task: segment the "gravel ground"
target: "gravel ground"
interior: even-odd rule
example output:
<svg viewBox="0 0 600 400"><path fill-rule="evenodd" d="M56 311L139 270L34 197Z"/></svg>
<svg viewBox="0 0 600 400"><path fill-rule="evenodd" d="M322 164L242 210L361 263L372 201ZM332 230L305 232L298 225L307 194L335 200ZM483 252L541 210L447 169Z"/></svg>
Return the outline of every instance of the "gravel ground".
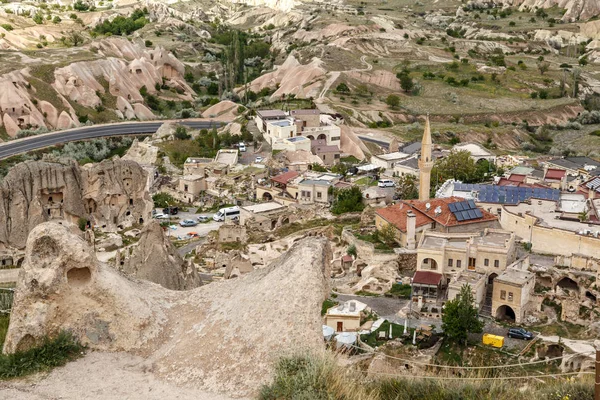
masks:
<svg viewBox="0 0 600 400"><path fill-rule="evenodd" d="M91 352L84 357L63 367L57 368L48 374L39 374L22 379L0 382L0 399L25 400L52 400L56 399L73 400L85 399L90 400L110 400L117 399L140 400L162 400L166 399L195 400L232 400L227 396L211 393L192 388L183 388L159 379L143 368L143 358L124 353L107 353Z"/></svg>

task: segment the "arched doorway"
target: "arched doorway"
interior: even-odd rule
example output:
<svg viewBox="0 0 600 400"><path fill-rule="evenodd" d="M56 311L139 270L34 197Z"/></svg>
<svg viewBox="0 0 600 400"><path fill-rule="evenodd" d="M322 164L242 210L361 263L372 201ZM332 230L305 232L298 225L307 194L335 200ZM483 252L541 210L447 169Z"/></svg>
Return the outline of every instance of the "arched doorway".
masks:
<svg viewBox="0 0 600 400"><path fill-rule="evenodd" d="M306 137L310 140L312 140L310 141L314 140L314 136L312 135L307 135Z"/></svg>
<svg viewBox="0 0 600 400"><path fill-rule="evenodd" d="M435 259L429 258L425 258L422 263L422 269L437 270L437 262Z"/></svg>
<svg viewBox="0 0 600 400"><path fill-rule="evenodd" d="M572 291L576 293L579 293L579 286L576 281L575 281L568 277L564 277L558 281L556 287L559 287L565 291L568 292Z"/></svg>
<svg viewBox="0 0 600 400"><path fill-rule="evenodd" d="M321 135L318 135L317 139L320 140L326 140L327 138L328 137L324 134L319 134Z"/></svg>
<svg viewBox="0 0 600 400"><path fill-rule="evenodd" d="M264 192L262 196L263 201L272 201L273 199L272 195L268 192Z"/></svg>
<svg viewBox="0 0 600 400"><path fill-rule="evenodd" d="M516 318L516 315L514 311L510 306L506 305L501 305L497 310L495 316L495 318L499 320L503 320L511 322L515 322Z"/></svg>
<svg viewBox="0 0 600 400"><path fill-rule="evenodd" d="M585 296L594 303L596 303L597 299L595 295L588 291L586 291Z"/></svg>
<svg viewBox="0 0 600 400"><path fill-rule="evenodd" d="M290 222L288 217L287 217L283 219L282 218L281 225L285 225L290 223L288 222Z"/></svg>
<svg viewBox="0 0 600 400"><path fill-rule="evenodd" d="M274 230L276 228L277 224L277 220L272 220L271 223L271 230Z"/></svg>
<svg viewBox="0 0 600 400"><path fill-rule="evenodd" d="M495 273L493 273L488 276L488 285L492 285L495 279L498 275Z"/></svg>

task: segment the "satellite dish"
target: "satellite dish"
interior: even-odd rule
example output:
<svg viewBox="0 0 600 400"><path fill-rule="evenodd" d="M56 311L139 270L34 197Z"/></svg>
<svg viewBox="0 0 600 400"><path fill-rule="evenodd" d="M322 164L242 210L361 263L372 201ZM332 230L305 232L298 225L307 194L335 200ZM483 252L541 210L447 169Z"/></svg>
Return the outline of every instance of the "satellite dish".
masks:
<svg viewBox="0 0 600 400"><path fill-rule="evenodd" d="M427 204L426 202L426 209L429 210L431 206L432 205L428 202Z"/></svg>

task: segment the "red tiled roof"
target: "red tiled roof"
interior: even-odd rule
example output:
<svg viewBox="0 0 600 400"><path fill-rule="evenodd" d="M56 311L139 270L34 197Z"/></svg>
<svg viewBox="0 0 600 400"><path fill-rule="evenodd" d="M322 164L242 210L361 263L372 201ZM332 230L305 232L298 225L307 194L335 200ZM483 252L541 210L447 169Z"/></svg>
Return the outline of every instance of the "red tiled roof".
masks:
<svg viewBox="0 0 600 400"><path fill-rule="evenodd" d="M299 173L295 171L289 171L271 178L271 181L283 184L286 184L291 180L295 178L299 175Z"/></svg>
<svg viewBox="0 0 600 400"><path fill-rule="evenodd" d="M342 262L344 263L349 262L353 262L353 257L350 255L346 255L342 257Z"/></svg>
<svg viewBox="0 0 600 400"><path fill-rule="evenodd" d="M518 174L511 174L508 178L508 180L514 182L518 182L520 183L525 181L526 177L526 175Z"/></svg>
<svg viewBox="0 0 600 400"><path fill-rule="evenodd" d="M375 212L389 223L393 224L396 228L403 232L406 232L407 212L413 209L407 204L401 202L401 203L384 208L379 209ZM416 213L416 227L418 227L432 223L432 219L420 213Z"/></svg>
<svg viewBox="0 0 600 400"><path fill-rule="evenodd" d="M440 224L447 227L449 226L464 225L481 222L497 220L496 216L480 208L479 208L484 217L481 218L459 222L449 208L448 205L452 203L464 201L464 198L454 197L447 198L433 199L425 201L418 201L416 200L404 201L408 204L415 210L418 218L418 214L421 213ZM438 206L442 209L440 215L435 215L435 210ZM431 205L428 211L426 205L428 203Z"/></svg>
<svg viewBox="0 0 600 400"><path fill-rule="evenodd" d="M412 283L431 285L439 285L442 278L441 274L429 271L416 271L413 278Z"/></svg>
<svg viewBox="0 0 600 400"><path fill-rule="evenodd" d="M557 169L548 169L545 176L545 179L558 180L562 180L562 178L566 175L566 171L565 170Z"/></svg>

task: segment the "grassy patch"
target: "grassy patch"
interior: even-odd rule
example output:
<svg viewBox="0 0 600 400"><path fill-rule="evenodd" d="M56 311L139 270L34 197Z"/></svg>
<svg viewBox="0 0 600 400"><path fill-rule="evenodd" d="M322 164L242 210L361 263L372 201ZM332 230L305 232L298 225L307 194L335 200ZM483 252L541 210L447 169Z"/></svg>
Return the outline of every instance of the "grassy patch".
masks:
<svg viewBox="0 0 600 400"><path fill-rule="evenodd" d="M361 161L355 157L351 155L349 156L340 158L340 162L344 163L357 164Z"/></svg>
<svg viewBox="0 0 600 400"><path fill-rule="evenodd" d="M338 304L340 303L336 301L329 298L322 303L321 315L324 316L329 308L333 307Z"/></svg>
<svg viewBox="0 0 600 400"><path fill-rule="evenodd" d="M362 177L354 182L354 184L361 186L377 186L378 182L376 182L378 181L368 177Z"/></svg>
<svg viewBox="0 0 600 400"><path fill-rule="evenodd" d="M207 148L200 146L197 140L173 140L175 141L170 141L159 144L159 148L167 155L173 164L181 168L188 157L204 157L213 158L217 152L216 150L209 150L208 155L206 152Z"/></svg>
<svg viewBox="0 0 600 400"><path fill-rule="evenodd" d="M410 284L400 284L396 283L394 284L393 284L391 289L386 293L388 293L394 296L397 296L401 298L410 298L412 289Z"/></svg>
<svg viewBox="0 0 600 400"><path fill-rule="evenodd" d="M386 343L387 341L378 340L379 332L386 332L386 336L388 336L389 338L390 322L386 320L381 325L377 330L367 335L361 335L361 341L367 344L372 347L380 346ZM392 327L392 338L398 338L403 337L404 327L401 325L391 323ZM411 332L412 335L412 329Z"/></svg>
<svg viewBox="0 0 600 400"><path fill-rule="evenodd" d="M5 339L8 329L9 324L10 316L9 314L0 313L0 349L2 349L4 344Z"/></svg>
<svg viewBox="0 0 600 400"><path fill-rule="evenodd" d="M378 294L363 290L361 290L355 293L355 294L360 296L375 297L379 297L380 295Z"/></svg>
<svg viewBox="0 0 600 400"><path fill-rule="evenodd" d="M62 331L55 339L45 338L41 345L26 351L19 352L12 354L0 355L0 379L8 379L48 370L55 367L64 365L69 361L73 360L79 357L84 349L82 345L77 342L71 334Z"/></svg>

